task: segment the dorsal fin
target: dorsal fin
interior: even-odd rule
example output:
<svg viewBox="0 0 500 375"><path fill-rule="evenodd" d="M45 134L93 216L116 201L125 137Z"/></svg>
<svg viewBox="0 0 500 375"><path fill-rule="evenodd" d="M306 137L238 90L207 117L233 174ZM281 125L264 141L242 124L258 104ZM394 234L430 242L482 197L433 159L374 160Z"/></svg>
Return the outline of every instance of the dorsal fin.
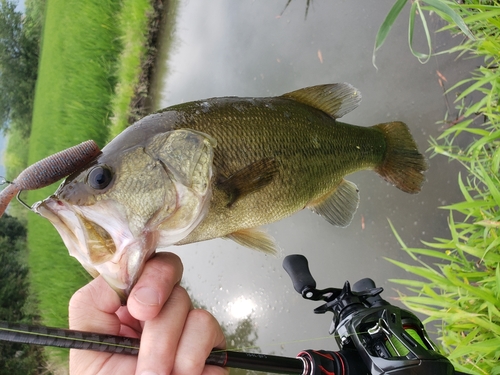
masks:
<svg viewBox="0 0 500 375"><path fill-rule="evenodd" d="M328 84L308 87L287 93L281 96L289 98L318 109L328 114L334 118L339 118L356 108L359 104L361 100L361 95L359 91L351 85L347 83L337 83L335 84Z"/></svg>

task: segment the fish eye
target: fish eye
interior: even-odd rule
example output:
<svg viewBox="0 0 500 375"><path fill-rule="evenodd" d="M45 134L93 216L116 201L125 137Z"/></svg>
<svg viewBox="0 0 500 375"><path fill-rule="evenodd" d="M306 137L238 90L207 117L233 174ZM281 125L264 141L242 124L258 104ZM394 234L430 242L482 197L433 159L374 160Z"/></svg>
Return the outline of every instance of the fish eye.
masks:
<svg viewBox="0 0 500 375"><path fill-rule="evenodd" d="M95 189L101 190L107 187L111 183L113 176L110 168L104 165L100 165L95 167L88 173L87 180L90 186Z"/></svg>

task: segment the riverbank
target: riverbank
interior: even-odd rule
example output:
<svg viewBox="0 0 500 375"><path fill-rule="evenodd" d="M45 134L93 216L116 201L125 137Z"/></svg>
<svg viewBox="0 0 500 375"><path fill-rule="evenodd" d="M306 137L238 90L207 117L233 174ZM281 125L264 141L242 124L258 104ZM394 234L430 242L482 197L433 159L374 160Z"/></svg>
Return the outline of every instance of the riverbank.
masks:
<svg viewBox="0 0 500 375"><path fill-rule="evenodd" d="M113 112L112 123L108 140L112 139L129 125L151 112L153 108L153 82L157 74L157 67L159 63L159 45L163 40L162 35L172 29L170 25L166 25L166 19L173 20L179 1L157 0L152 0L150 10L145 10L146 18L142 20L140 29L146 31L142 35L134 33L137 27L129 27L130 19L134 18L133 14L122 14L122 34L125 39L124 48L120 56L117 71L118 80L113 101Z"/></svg>

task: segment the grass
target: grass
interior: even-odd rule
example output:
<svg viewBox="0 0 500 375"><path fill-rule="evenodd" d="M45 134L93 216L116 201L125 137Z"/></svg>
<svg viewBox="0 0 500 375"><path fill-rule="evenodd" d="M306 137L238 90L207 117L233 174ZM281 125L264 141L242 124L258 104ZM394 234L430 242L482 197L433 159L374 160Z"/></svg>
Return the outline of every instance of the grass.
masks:
<svg viewBox="0 0 500 375"><path fill-rule="evenodd" d="M93 139L102 146L108 134L108 129L111 97L116 80L111 73L119 52L119 45L116 40L117 33L115 15L120 10L117 2L94 0L87 1L49 0L46 8L41 57L35 99L32 129L29 145L28 164L33 163L51 154L87 139ZM82 284L87 280L76 261L68 262L68 252L49 222L31 213L28 217L28 244L30 251L29 262L31 270L33 289L40 303L39 307L44 323L57 326L67 326L67 302L74 291L72 287L76 284ZM29 192L28 202L44 199L54 191L55 185L40 190ZM54 282L56 273L58 282Z"/></svg>
<svg viewBox="0 0 500 375"><path fill-rule="evenodd" d="M140 68L141 56L145 50L144 41L148 32L147 23L152 7L149 0L90 0L86 1L72 0L48 0L45 15L41 57L36 91L32 129L27 160L29 164L49 155L88 139L93 139L102 147L109 138L112 118L127 118L128 105L132 99L137 82L134 78ZM49 222L33 214L28 214L28 244L30 251L29 262L31 270L32 289L38 299L43 323L52 326L67 326L67 308L69 299L78 287L88 281L89 277L77 261L70 257L59 236ZM29 203L45 198L54 192L56 185L30 192L27 199ZM28 149L26 140L11 138L10 148L16 147L24 151L18 154L20 158Z"/></svg>
<svg viewBox="0 0 500 375"><path fill-rule="evenodd" d="M6 176L7 180L11 181L17 177L26 167L28 164L28 147L26 147L26 140L18 129L11 129L9 132L7 147L4 154L5 158L4 163L6 166ZM15 200L12 200L9 206L9 214L15 217L25 224L27 220L28 211Z"/></svg>
<svg viewBox="0 0 500 375"><path fill-rule="evenodd" d="M117 32L114 18L119 9L117 2L95 0L87 1L49 0L46 7L41 56L35 98L32 129L29 145L29 164L84 140L93 139L102 146L108 134L111 95L116 82L111 73L119 52L119 45L116 40ZM83 285L88 279L78 262L68 256L68 252L52 226L48 221L30 213L28 217L28 241L32 291L39 302L39 309L43 324L67 327L67 308L69 299L75 290L75 285ZM43 199L54 192L55 186L28 193L28 201L32 202ZM58 355L66 356L66 352L54 351Z"/></svg>
<svg viewBox="0 0 500 375"><path fill-rule="evenodd" d="M461 19L460 25L453 18L432 6L420 7L441 14L450 24L442 29L458 33L464 32L464 26L474 37L465 39L462 44L443 53L457 53L461 56L472 55L482 57L484 61L483 65L472 72L471 76L453 86L449 91L457 89L462 90L456 99L455 113L448 113L443 123L446 129L439 138L431 140L431 149L434 155L442 155L462 164L467 174L458 176L458 187L462 193L464 200L442 208L450 211L449 222L450 238L437 238L430 242L423 242L424 248L409 248L397 234L402 247L418 265L408 264L392 260L391 262L420 277L423 281L405 280L391 280L408 287L413 295L401 295L401 300L411 309L427 315L426 323L434 322L443 351L452 362L457 370L473 374L500 375L500 262L500 124L499 100L500 96L500 5L498 1L489 2L470 0L460 4L449 1L439 1ZM437 1L417 1L412 4L426 3L432 5ZM458 145L464 143L464 139L472 139L465 148ZM422 257L435 260L426 261Z"/></svg>

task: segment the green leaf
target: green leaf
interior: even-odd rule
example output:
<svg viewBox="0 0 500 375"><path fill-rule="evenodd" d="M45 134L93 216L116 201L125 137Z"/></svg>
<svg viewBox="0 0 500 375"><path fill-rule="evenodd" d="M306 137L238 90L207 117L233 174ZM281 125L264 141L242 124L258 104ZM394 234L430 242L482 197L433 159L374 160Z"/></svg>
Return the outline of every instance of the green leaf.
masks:
<svg viewBox="0 0 500 375"><path fill-rule="evenodd" d="M498 299L500 296L500 264L498 264L496 268L495 274L497 287L496 290L496 294Z"/></svg>
<svg viewBox="0 0 500 375"><path fill-rule="evenodd" d="M390 279L387 281L403 285L405 285L409 287L417 287L421 288L427 283L426 281L424 282L415 280L407 279Z"/></svg>
<svg viewBox="0 0 500 375"><path fill-rule="evenodd" d="M453 257L451 257L440 251L426 249L412 248L411 248L404 249L408 252L410 252L413 254L417 254L440 259L449 261L453 261Z"/></svg>
<svg viewBox="0 0 500 375"><path fill-rule="evenodd" d="M436 271L430 268L423 267L411 266L405 263L394 260L393 259L385 258L385 259L406 271L440 284L444 287L444 283L445 284L453 285Z"/></svg>
<svg viewBox="0 0 500 375"><path fill-rule="evenodd" d="M500 9L497 8L498 6L493 9L489 11L478 13L476 13L463 19L463 20L466 24L470 24L475 22L488 21L488 19L495 17L500 16Z"/></svg>
<svg viewBox="0 0 500 375"><path fill-rule="evenodd" d="M474 200L476 201L466 202L462 202L445 206L440 207L440 208L458 211L465 214L467 213L465 212L471 209L479 208L483 207L487 205L487 202L480 200Z"/></svg>
<svg viewBox="0 0 500 375"><path fill-rule="evenodd" d="M419 1L414 1L412 5L410 12L410 19L409 24L408 39L409 47L413 55L418 58L421 63L425 63L429 61L432 53L432 44L430 35L426 19L420 6ZM415 15L417 12L418 8L418 13L421 19L424 30L426 36L429 52L425 54L418 52L413 49L413 35L415 20Z"/></svg>
<svg viewBox="0 0 500 375"><path fill-rule="evenodd" d="M372 63L376 68L375 62L375 58L376 52L383 44L396 19L405 5L408 0L397 0L389 12L379 29L376 37L373 54L372 55Z"/></svg>
<svg viewBox="0 0 500 375"><path fill-rule="evenodd" d="M470 94L474 91L477 90L483 86L492 82L496 79L500 77L500 72L497 72L497 73L490 75L482 77L483 78L476 79L476 82L463 91L457 98L456 101L457 101L465 97Z"/></svg>
<svg viewBox="0 0 500 375"><path fill-rule="evenodd" d="M498 179L495 175L495 173L492 173L490 171L486 171L482 165L480 164L477 168L480 175L487 187L489 192L497 204L500 204L500 192L497 188L498 184ZM497 181L493 181L494 178ZM490 178L490 173L491 173L491 177Z"/></svg>
<svg viewBox="0 0 500 375"><path fill-rule="evenodd" d="M467 26L462 18L450 7L446 3L441 0L422 0L436 9L449 16L453 21L462 31L470 40L475 40L475 38Z"/></svg>

